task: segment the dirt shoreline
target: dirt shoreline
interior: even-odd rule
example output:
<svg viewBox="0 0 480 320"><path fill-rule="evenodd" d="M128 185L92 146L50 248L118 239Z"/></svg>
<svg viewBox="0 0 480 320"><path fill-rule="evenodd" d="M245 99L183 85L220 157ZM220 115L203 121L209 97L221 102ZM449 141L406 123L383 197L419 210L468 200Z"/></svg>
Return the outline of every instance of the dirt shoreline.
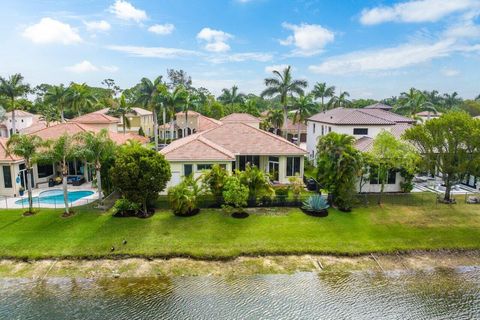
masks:
<svg viewBox="0 0 480 320"><path fill-rule="evenodd" d="M50 259L26 261L7 259L0 260L0 278L29 278L38 280L57 277L88 278L99 278L112 277L116 278L170 276L198 276L202 275L225 276L234 276L264 274L290 274L296 272L342 272L365 271L411 271L435 268L453 268L465 266L480 266L480 251L464 251L460 252L414 252L399 254L382 254L364 255L351 257L327 255L317 255L240 257L225 261L202 260L183 258L159 259L130 258L120 259L74 260L62 259L56 260Z"/></svg>

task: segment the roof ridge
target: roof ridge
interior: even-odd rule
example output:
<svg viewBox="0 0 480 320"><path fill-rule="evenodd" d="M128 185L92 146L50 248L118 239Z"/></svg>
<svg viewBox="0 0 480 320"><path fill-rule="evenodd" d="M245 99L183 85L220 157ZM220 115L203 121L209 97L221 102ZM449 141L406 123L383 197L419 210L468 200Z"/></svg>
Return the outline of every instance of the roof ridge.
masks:
<svg viewBox="0 0 480 320"><path fill-rule="evenodd" d="M193 139L196 140L197 140L213 148L218 149L216 150L230 157L235 158L235 154L229 150L221 146L206 138L201 135L199 135L197 139Z"/></svg>
<svg viewBox="0 0 480 320"><path fill-rule="evenodd" d="M371 114L362 109L354 109L357 110L357 111L369 116L388 122L391 124L396 124L396 122L394 121L389 120L383 117L381 117L377 115ZM379 111L388 112L380 109L368 109L371 110L379 110Z"/></svg>

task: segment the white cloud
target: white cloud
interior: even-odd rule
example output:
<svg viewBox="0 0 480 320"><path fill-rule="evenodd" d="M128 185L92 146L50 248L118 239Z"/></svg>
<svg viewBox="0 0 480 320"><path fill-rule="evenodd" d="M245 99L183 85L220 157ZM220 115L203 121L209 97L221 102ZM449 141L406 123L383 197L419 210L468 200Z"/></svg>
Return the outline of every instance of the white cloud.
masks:
<svg viewBox="0 0 480 320"><path fill-rule="evenodd" d="M280 65L276 65L266 66L264 70L265 70L266 73L272 73L274 71L280 71L285 69L289 66L286 64L278 64Z"/></svg>
<svg viewBox="0 0 480 320"><path fill-rule="evenodd" d="M147 15L145 11L140 9L135 8L132 4L126 1L122 0L116 0L114 4L108 9L118 18L124 20L132 20L138 22L140 22L147 19Z"/></svg>
<svg viewBox="0 0 480 320"><path fill-rule="evenodd" d="M67 45L82 42L82 39L78 33L76 29L72 28L70 25L48 17L46 17L41 19L39 23L30 26L25 29L22 35L37 44L42 44L59 43Z"/></svg>
<svg viewBox="0 0 480 320"><path fill-rule="evenodd" d="M195 56L199 56L201 54L195 51L175 48L157 47L128 46L108 46L107 48L112 50L126 53L132 56L141 57L152 58L173 59L181 57Z"/></svg>
<svg viewBox="0 0 480 320"><path fill-rule="evenodd" d="M104 20L100 20L102 21L85 21L84 23L87 29L87 31L94 32L100 31L103 32L109 31L111 29L111 25L106 21Z"/></svg>
<svg viewBox="0 0 480 320"><path fill-rule="evenodd" d="M90 61L84 60L83 61L73 65L65 67L65 70L75 73L84 73L100 71L115 72L119 70L119 68L115 66L102 66L98 67L93 64Z"/></svg>
<svg viewBox="0 0 480 320"><path fill-rule="evenodd" d="M225 55L216 55L208 57L207 60L213 63L239 62L250 61L263 62L267 62L273 60L273 55L269 53L255 52L246 52L244 53L240 53Z"/></svg>
<svg viewBox="0 0 480 320"><path fill-rule="evenodd" d="M460 73L459 71L455 69L445 68L441 70L441 73L445 76L449 77L453 77L459 75Z"/></svg>
<svg viewBox="0 0 480 320"><path fill-rule="evenodd" d="M201 30L197 35L197 39L206 42L204 49L211 52L225 52L230 50L230 46L226 42L233 37L232 35L223 31L213 29L206 27Z"/></svg>
<svg viewBox="0 0 480 320"><path fill-rule="evenodd" d="M287 23L283 23L282 26L286 29L293 31L293 35L291 35L284 40L280 40L280 44L287 46L293 45L297 48L291 53L294 55L305 56L309 56L320 53L327 44L333 41L335 36L333 32L319 25L311 24L304 24L296 25Z"/></svg>
<svg viewBox="0 0 480 320"><path fill-rule="evenodd" d="M360 19L361 24L370 25L378 24L391 21L412 23L425 22L434 22L450 14L472 8L479 5L476 0L456 0L452 1L448 0L414 0L395 4L392 6L381 6L363 10Z"/></svg>
<svg viewBox="0 0 480 320"><path fill-rule="evenodd" d="M153 25L148 28L148 31L161 35L166 35L171 34L174 30L175 28L173 24L167 23L167 24L160 25L162 24L157 24Z"/></svg>
<svg viewBox="0 0 480 320"><path fill-rule="evenodd" d="M381 71L397 69L414 65L430 61L434 59L447 56L454 51L461 49L455 48L453 40L443 40L432 44L408 44L384 49L363 51L355 52L330 58L318 65L313 65L309 66L309 70L315 73L328 74L343 74L363 72Z"/></svg>

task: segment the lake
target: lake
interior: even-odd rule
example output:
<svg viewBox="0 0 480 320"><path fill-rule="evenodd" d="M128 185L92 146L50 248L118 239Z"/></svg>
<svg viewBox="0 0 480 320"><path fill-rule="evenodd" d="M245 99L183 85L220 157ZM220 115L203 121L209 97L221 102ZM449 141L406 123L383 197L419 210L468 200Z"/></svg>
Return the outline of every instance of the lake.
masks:
<svg viewBox="0 0 480 320"><path fill-rule="evenodd" d="M463 267L452 269L431 269L420 271L332 273L328 272L314 273L298 273L290 275L261 275L224 278L211 276L158 278L106 278L100 279L52 278L34 282L30 279L0 279L0 319L476 319L480 319L480 267Z"/></svg>

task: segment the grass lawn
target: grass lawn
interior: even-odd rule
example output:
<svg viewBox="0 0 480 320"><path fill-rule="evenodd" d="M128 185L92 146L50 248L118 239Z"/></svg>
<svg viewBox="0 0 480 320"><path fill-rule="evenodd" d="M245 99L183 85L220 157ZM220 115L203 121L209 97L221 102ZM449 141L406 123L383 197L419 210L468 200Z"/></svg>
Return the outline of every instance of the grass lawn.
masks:
<svg viewBox="0 0 480 320"><path fill-rule="evenodd" d="M331 209L328 218L318 218L307 216L298 209L282 208L259 209L246 219L233 219L220 210L202 210L198 216L185 218L175 217L170 211L160 210L150 219L126 218L114 218L108 213L102 213L86 208L77 209L76 216L61 219L61 211L44 209L33 216L24 217L19 210L0 210L0 256L21 258L72 257L110 257L118 255L152 256L192 256L200 258L223 258L241 255L272 254L330 253L339 254L356 254L372 252L388 252L418 249L480 249L480 205L457 204L453 205L433 205L415 206L389 205L358 208L350 213L342 213ZM127 239L128 244L122 245L122 239ZM113 245L116 251L109 252Z"/></svg>

